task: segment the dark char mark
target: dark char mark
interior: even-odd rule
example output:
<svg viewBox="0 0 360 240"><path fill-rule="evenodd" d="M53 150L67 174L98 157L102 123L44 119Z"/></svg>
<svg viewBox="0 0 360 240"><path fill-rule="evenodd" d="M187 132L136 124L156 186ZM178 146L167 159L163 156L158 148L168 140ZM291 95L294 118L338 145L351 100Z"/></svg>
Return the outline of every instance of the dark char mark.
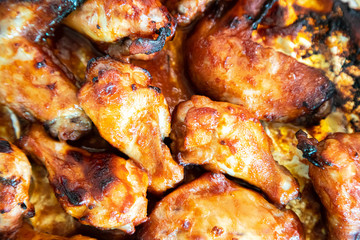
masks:
<svg viewBox="0 0 360 240"><path fill-rule="evenodd" d="M80 188L73 189L71 188L71 184L68 183L68 179L64 176L60 176L58 180L57 178L57 181L54 181L54 186L58 191L57 195L60 197L66 196L68 199L69 203L75 206L79 206L83 204L84 199L86 192L84 189Z"/></svg>
<svg viewBox="0 0 360 240"><path fill-rule="evenodd" d="M14 188L16 188L19 183L20 185L21 181L21 180L14 178L16 177L9 178L11 179L4 178L0 176L0 184L1 184L5 186L10 186Z"/></svg>
<svg viewBox="0 0 360 240"><path fill-rule="evenodd" d="M13 151L9 142L5 140L0 140L0 153L12 153Z"/></svg>

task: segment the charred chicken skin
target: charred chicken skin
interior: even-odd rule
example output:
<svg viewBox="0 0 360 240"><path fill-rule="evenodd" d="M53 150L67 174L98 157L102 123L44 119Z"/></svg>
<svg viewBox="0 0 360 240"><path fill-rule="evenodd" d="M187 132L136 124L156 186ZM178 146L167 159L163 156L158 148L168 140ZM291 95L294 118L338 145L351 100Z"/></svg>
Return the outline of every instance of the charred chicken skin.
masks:
<svg viewBox="0 0 360 240"><path fill-rule="evenodd" d="M12 239L16 233L17 229L21 226L23 216L33 217L34 213L32 206L29 201L29 190L31 175L31 166L25 154L19 149L4 139L0 138L0 239Z"/></svg>
<svg viewBox="0 0 360 240"><path fill-rule="evenodd" d="M251 29L256 26L258 16L262 14L264 0L255 1L239 0L232 9L219 19L215 15L204 18L198 25L188 40L187 51L188 68L191 79L200 92L214 99L243 105L258 118L262 120L288 122L296 120L304 115L313 113L331 97L334 91L334 86L320 70L307 66L284 54L263 46L251 40Z"/></svg>
<svg viewBox="0 0 360 240"><path fill-rule="evenodd" d="M70 146L63 142L59 142L52 139L47 135L42 127L38 125L33 125L27 135L22 137L21 144L26 151L44 164L49 174L49 180L60 203L67 213L76 218L83 224L91 225L99 228L108 229L120 229L128 233L132 233L135 231L134 227L147 219L146 215L147 203L146 194L148 179L146 173L134 165L131 160L127 161L122 158L112 154L100 153L95 153L91 154L84 150Z"/></svg>
<svg viewBox="0 0 360 240"><path fill-rule="evenodd" d="M38 39L51 25L53 21L58 21L56 14L64 14L64 12L52 12L45 6L40 4L54 4L58 3L59 9L66 9L68 1L53 1L17 1L10 4L8 1L0 2L0 50L1 54L0 61L0 103L5 104L19 115L30 121L39 120L44 123L54 137L57 137L63 140L74 140L90 130L91 126L91 122L80 107L76 97L76 88L71 82L69 78L56 63L56 59L51 55L49 50L31 41ZM42 15L47 15L43 19ZM50 20L49 16L54 16ZM33 28L37 28L36 32Z"/></svg>
<svg viewBox="0 0 360 240"><path fill-rule="evenodd" d="M331 239L358 239L360 235L360 173L359 169L360 165L359 157L360 151L360 133L351 134L341 133L335 133L330 135L325 139L320 142L313 138L311 139L307 138L307 134L302 131L297 132L298 147L303 153L303 157L307 158L312 163L309 168L309 175L313 183L314 187L322 202L326 210L329 230Z"/></svg>
<svg viewBox="0 0 360 240"><path fill-rule="evenodd" d="M241 187L225 178L223 174L213 174L207 173L200 178L180 187L160 201L150 215L150 220L146 223L141 231L140 238L145 240L162 239L233 239L241 240L246 239L303 239L302 226L296 215L290 210L280 210L268 202L259 194L251 190Z"/></svg>
<svg viewBox="0 0 360 240"><path fill-rule="evenodd" d="M260 188L267 194L272 201L278 204L284 204L298 196L298 185L296 181L286 169L278 165L272 157L270 148L271 143L260 122L256 117L241 106L223 102L215 102L206 97L200 96L193 96L190 100L179 104L173 115L171 139L173 140L172 148L181 164L195 164L204 165L208 169L215 172L222 172L243 179Z"/></svg>
<svg viewBox="0 0 360 240"><path fill-rule="evenodd" d="M98 44L99 47L107 53L114 57L118 57L139 54L149 54L160 51L163 47L166 41L172 37L175 31L176 25L176 20L171 16L166 7L161 4L159 0L127 0L123 1L109 0L88 0L77 10L72 13L65 19L65 23L72 28L85 35Z"/></svg>
<svg viewBox="0 0 360 240"><path fill-rule="evenodd" d="M151 76L146 70L132 65L113 60L109 58L100 58L89 63L86 75L87 83L83 86L78 95L82 107L97 127L102 137L115 147L126 154L140 165L148 173L150 182L149 187L152 192L159 193L173 187L183 179L183 168L174 161L168 148L162 140L170 134L170 115L167 103L159 88L150 85Z"/></svg>

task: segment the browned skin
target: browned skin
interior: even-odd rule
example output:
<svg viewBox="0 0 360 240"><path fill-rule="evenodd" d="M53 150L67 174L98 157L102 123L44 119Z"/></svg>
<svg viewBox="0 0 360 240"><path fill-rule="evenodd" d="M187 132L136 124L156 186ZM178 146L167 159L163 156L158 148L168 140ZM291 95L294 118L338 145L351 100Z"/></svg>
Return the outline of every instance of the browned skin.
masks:
<svg viewBox="0 0 360 240"><path fill-rule="evenodd" d="M170 116L168 106L159 88L150 85L151 78L149 73L144 69L128 64L113 60L109 58L100 58L90 63L86 74L87 82L80 91L78 96L82 107L97 127L102 137L115 147L126 154L137 162L141 167L147 171L150 180L149 187L152 192L159 193L173 187L183 179L183 168L174 161L168 148L162 140L170 134Z"/></svg>
<svg viewBox="0 0 360 240"><path fill-rule="evenodd" d="M49 180L60 203L67 213L76 218L83 224L90 225L105 229L120 229L129 233L133 233L135 231L134 227L147 219L146 215L147 204L146 193L148 181L147 175L139 168L134 165L131 160L127 161L113 154L99 153L90 153L78 148L72 147L63 142L59 142L54 140L47 135L42 127L38 125L32 126L27 135L22 138L21 143L22 147L30 154L43 162L49 174Z"/></svg>
<svg viewBox="0 0 360 240"><path fill-rule="evenodd" d="M213 0L168 0L167 2L166 0L166 5L169 10L176 18L180 26L186 26L191 23L205 11L209 5L215 1Z"/></svg>
<svg viewBox="0 0 360 240"><path fill-rule="evenodd" d="M349 134L343 133L335 133L328 136L327 138L320 142L315 139L308 139L306 133L300 131L296 134L299 142L298 148L303 151L303 156L312 162L309 169L309 175L313 183L315 189L326 209L329 230L331 239L358 239L360 235L360 165L359 157L360 151L360 133Z"/></svg>
<svg viewBox="0 0 360 240"><path fill-rule="evenodd" d="M24 224L21 228L17 234L15 239L18 240L66 240L95 240L94 238L86 237L87 236L77 235L69 238L53 235L41 232L38 232L32 229L32 227L28 224Z"/></svg>
<svg viewBox="0 0 360 240"><path fill-rule="evenodd" d="M140 238L144 240L177 239L235 239L239 240L244 239L250 239L254 240L261 239L303 239L302 226L296 215L290 210L280 210L268 202L259 194L251 190L243 188L228 180L221 174L213 174L207 173L200 178L180 187L160 201L150 215L150 220L146 223L141 231Z"/></svg>
<svg viewBox="0 0 360 240"><path fill-rule="evenodd" d="M296 198L299 192L299 187L296 181L286 169L278 165L274 160L271 154L271 142L264 130L259 120L252 114L242 107L237 105L223 102L215 102L206 97L200 96L193 96L190 100L179 104L173 114L172 131L170 136L173 141L172 148L177 157L179 162L186 165L191 164L203 165L208 169L212 171L225 173L242 179L258 187L264 191L274 203L281 204L285 204L289 201Z"/></svg>
<svg viewBox="0 0 360 240"><path fill-rule="evenodd" d="M4 139L0 138L0 239L12 239L17 230L22 225L22 217L24 216L32 217L34 213L32 206L29 201L29 190L31 175L31 166L25 154L19 149Z"/></svg>
<svg viewBox="0 0 360 240"><path fill-rule="evenodd" d="M251 33L252 21L247 19L251 18L256 19L264 1L252 1L240 0L229 12L219 19L215 19L210 16L201 21L189 39L187 46L187 56L189 72L192 80L200 92L215 99L242 105L255 114L256 118L272 121L280 121L287 122L296 120L303 115L310 114L330 98L334 91L333 85L324 75L321 71L307 66L284 54L257 44L251 40Z"/></svg>
<svg viewBox="0 0 360 240"><path fill-rule="evenodd" d="M36 35L35 39L52 24L47 15L42 19L42 14L48 14L55 17L51 20L55 21L59 17L46 11L46 7L27 1L4 5L4 3L0 3L0 50L1 54L0 63L0 103L5 104L19 115L31 121L37 119L44 123L49 129L53 136L65 140L74 140L90 130L92 124L80 107L76 97L76 88L70 81L67 75L58 67L56 59L50 55L47 49L32 42L32 34ZM31 28L35 26L40 28L38 33ZM56 6L56 2L60 2L59 1L50 2ZM57 6L66 8L62 5Z"/></svg>
<svg viewBox="0 0 360 240"><path fill-rule="evenodd" d="M176 25L176 20L171 16L166 7L161 4L159 0L127 0L123 1L111 0L88 0L77 10L69 15L65 20L65 24L85 35L98 44L99 47L107 53L114 57L121 57L122 55L149 54L160 51L167 40L171 39L175 31Z"/></svg>

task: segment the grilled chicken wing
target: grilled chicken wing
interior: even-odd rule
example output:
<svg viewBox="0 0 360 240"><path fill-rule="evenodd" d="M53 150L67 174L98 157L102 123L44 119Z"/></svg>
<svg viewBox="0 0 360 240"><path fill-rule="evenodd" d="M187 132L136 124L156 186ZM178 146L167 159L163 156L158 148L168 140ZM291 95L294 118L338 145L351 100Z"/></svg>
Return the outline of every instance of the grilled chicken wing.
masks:
<svg viewBox="0 0 360 240"><path fill-rule="evenodd" d="M70 238L53 235L41 232L38 232L32 229L30 225L26 224L24 224L24 225L19 231L16 236L16 240L25 240L23 239L30 240L94 240L96 239L80 235L77 235Z"/></svg>
<svg viewBox="0 0 360 240"><path fill-rule="evenodd" d="M37 119L43 122L49 129L52 135L61 139L68 140L74 140L91 128L91 123L80 107L76 97L76 88L72 84L65 73L56 65L56 59L51 56L46 48L32 42L31 39L37 39L52 23L48 17L53 15L52 21L57 21L59 16L54 15L57 13L61 15L63 11L52 13L49 6L37 5L40 4L46 4L50 2L54 6L58 3L58 8L67 9L62 3L69 3L66 1L57 1L16 1L17 3L10 4L6 1L0 3L0 50L1 54L0 61L0 103L7 105L18 114L29 120L33 120ZM33 30L34 27L39 27L38 31ZM41 16L45 15L44 20Z"/></svg>
<svg viewBox="0 0 360 240"><path fill-rule="evenodd" d="M168 106L159 88L150 85L151 75L144 69L107 58L101 58L90 63L88 69L86 76L88 81L80 91L78 96L82 107L97 127L102 137L110 143L133 159L145 169L149 175L150 181L149 187L152 192L160 193L172 187L183 179L183 168L174 161L168 148L163 142L162 139L170 134L170 116Z"/></svg>
<svg viewBox="0 0 360 240"><path fill-rule="evenodd" d="M49 174L49 180L54 189L56 195L66 212L78 219L81 223L105 229L110 229L117 228L132 234L135 231L134 227L147 219L146 215L147 203L146 194L148 179L146 174L132 163L112 154L100 153L91 154L81 149L69 146L65 143L55 141L46 134L42 127L38 125L33 125L28 134L22 138L21 144L26 151L41 161L45 166Z"/></svg>
<svg viewBox="0 0 360 240"><path fill-rule="evenodd" d="M208 169L217 172L222 172L243 179L260 188L266 193L273 202L281 204L285 204L289 201L297 197L299 189L297 182L285 168L279 166L272 157L270 148L271 143L259 121L254 116L241 106L223 102L213 102L209 98L201 96L193 96L190 100L179 104L173 115L171 139L173 140L172 147L179 161L184 164L195 164L204 165Z"/></svg>
<svg viewBox="0 0 360 240"><path fill-rule="evenodd" d="M359 157L360 151L360 134L356 133L352 134L340 133L331 134L325 139L319 142L315 139L308 139L306 133L300 130L297 134L298 143L298 147L303 153L303 157L307 158L312 163L309 168L309 175L312 181L316 191L326 209L327 213L328 225L330 232L331 239L358 239L360 235L360 165Z"/></svg>
<svg viewBox="0 0 360 240"><path fill-rule="evenodd" d="M202 93L215 99L243 105L249 110L255 114L257 118L273 121L293 121L304 115L312 113L331 97L334 91L334 86L324 75L321 71L305 65L284 54L258 44L251 40L251 28L256 26L258 15L262 15L261 9L265 0L255 1L239 0L231 10L220 19L216 19L216 15L205 18L198 26L188 41L187 48L187 57L190 76L192 81Z"/></svg>
<svg viewBox="0 0 360 240"><path fill-rule="evenodd" d="M11 239L21 225L23 215L31 217L35 214L29 201L29 190L31 174L31 165L23 152L15 146L11 144L7 141L1 138L0 139L0 239Z"/></svg>
<svg viewBox="0 0 360 240"><path fill-rule="evenodd" d="M162 239L260 239L303 239L302 234L302 226L296 215L292 211L288 210L281 211L269 203L259 194L251 190L246 189L235 184L228 180L221 174L211 174L207 173L198 179L179 188L167 196L159 202L151 214L150 219L144 226L141 233L140 238L145 240Z"/></svg>
<svg viewBox="0 0 360 240"><path fill-rule="evenodd" d="M168 0L167 2L166 0L166 5L170 12L176 17L177 21L180 26L185 26L189 24L194 20L201 14L203 13L210 4L214 2L214 0Z"/></svg>
<svg viewBox="0 0 360 240"><path fill-rule="evenodd" d="M80 8L69 15L65 20L65 24L85 35L98 44L99 47L107 53L115 57L121 57L121 55L150 54L161 50L164 45L166 40L172 37L175 31L176 25L176 21L170 14L164 6L162 6L159 0L128 0L124 1L106 0L88 0Z"/></svg>

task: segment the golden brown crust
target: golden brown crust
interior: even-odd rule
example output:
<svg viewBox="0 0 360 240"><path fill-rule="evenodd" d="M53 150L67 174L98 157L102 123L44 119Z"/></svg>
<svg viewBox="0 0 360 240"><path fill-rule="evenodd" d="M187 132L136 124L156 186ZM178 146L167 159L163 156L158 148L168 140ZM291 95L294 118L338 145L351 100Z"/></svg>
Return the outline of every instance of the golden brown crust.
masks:
<svg viewBox="0 0 360 240"><path fill-rule="evenodd" d="M277 164L272 157L270 149L271 143L259 121L255 116L242 107L237 105L223 102L213 102L208 97L194 95L190 100L178 105L173 115L171 139L173 140L172 148L178 159L183 164L196 164L203 165L207 168L215 172L222 172L242 179L258 187L264 191L272 201L278 204L285 204L289 201L296 198L299 192L299 187L296 181L287 170Z"/></svg>
<svg viewBox="0 0 360 240"><path fill-rule="evenodd" d="M33 208L29 200L29 191L31 175L31 165L23 152L14 145L13 145L4 139L0 138L0 239L11 239L22 224L22 217L26 215L31 218L34 214Z"/></svg>
<svg viewBox="0 0 360 240"><path fill-rule="evenodd" d="M127 161L113 154L99 153L95 153L91 154L82 149L71 147L65 143L58 142L50 138L39 125L33 125L28 134L22 138L21 144L26 151L43 162L49 174L49 180L55 191L56 195L65 211L82 222L80 223L106 229L112 229L117 228L132 234L135 230L134 227L147 219L146 215L147 203L146 194L148 179L147 175L139 168L134 165L131 160Z"/></svg>
<svg viewBox="0 0 360 240"><path fill-rule="evenodd" d="M312 162L309 169L309 175L313 183L315 189L327 211L328 226L329 228L331 239L357 239L360 235L360 221L359 217L360 209L360 194L359 190L360 186L359 170L360 164L359 160L360 148L360 133L351 134L341 133L335 133L330 135L325 139L319 143L316 139L308 139L304 132L299 131L297 134L298 142L299 140L298 148L303 151L303 156Z"/></svg>
<svg viewBox="0 0 360 240"><path fill-rule="evenodd" d="M196 86L202 93L215 99L243 105L261 119L290 122L306 114L310 114L331 97L334 91L334 86L324 75L321 71L307 66L284 54L251 41L251 32L252 22L247 18L255 18L258 14L263 1L239 1L223 18L214 20L210 17L203 20L196 29L190 38L187 45L187 55L189 72L192 80Z"/></svg>
<svg viewBox="0 0 360 240"><path fill-rule="evenodd" d="M239 186L226 179L223 174L212 174L208 173L197 179L180 187L161 200L149 216L150 220L144 225L140 233L140 238L145 240L164 239L273 239L303 239L302 234L302 226L295 214L289 210L281 211L269 203L259 194Z"/></svg>
<svg viewBox="0 0 360 240"><path fill-rule="evenodd" d="M88 69L86 76L88 82L83 86L78 95L81 105L97 127L102 137L114 146L136 161L149 174L150 182L150 190L154 192L159 193L173 187L183 179L183 168L174 161L167 146L162 142L163 138L168 136L170 131L170 114L164 97L159 88L150 85L150 75L146 70L108 58L100 58L90 63Z"/></svg>
<svg viewBox="0 0 360 240"><path fill-rule="evenodd" d="M113 0L88 0L80 8L69 15L65 20L66 24L81 33L87 36L94 41L106 52L112 56L120 58L122 55L149 54L160 51L163 47L166 40L170 39L174 34L176 26L176 21L170 14L164 6L162 6L159 0L146 0L148 1L132 0L121 1Z"/></svg>

